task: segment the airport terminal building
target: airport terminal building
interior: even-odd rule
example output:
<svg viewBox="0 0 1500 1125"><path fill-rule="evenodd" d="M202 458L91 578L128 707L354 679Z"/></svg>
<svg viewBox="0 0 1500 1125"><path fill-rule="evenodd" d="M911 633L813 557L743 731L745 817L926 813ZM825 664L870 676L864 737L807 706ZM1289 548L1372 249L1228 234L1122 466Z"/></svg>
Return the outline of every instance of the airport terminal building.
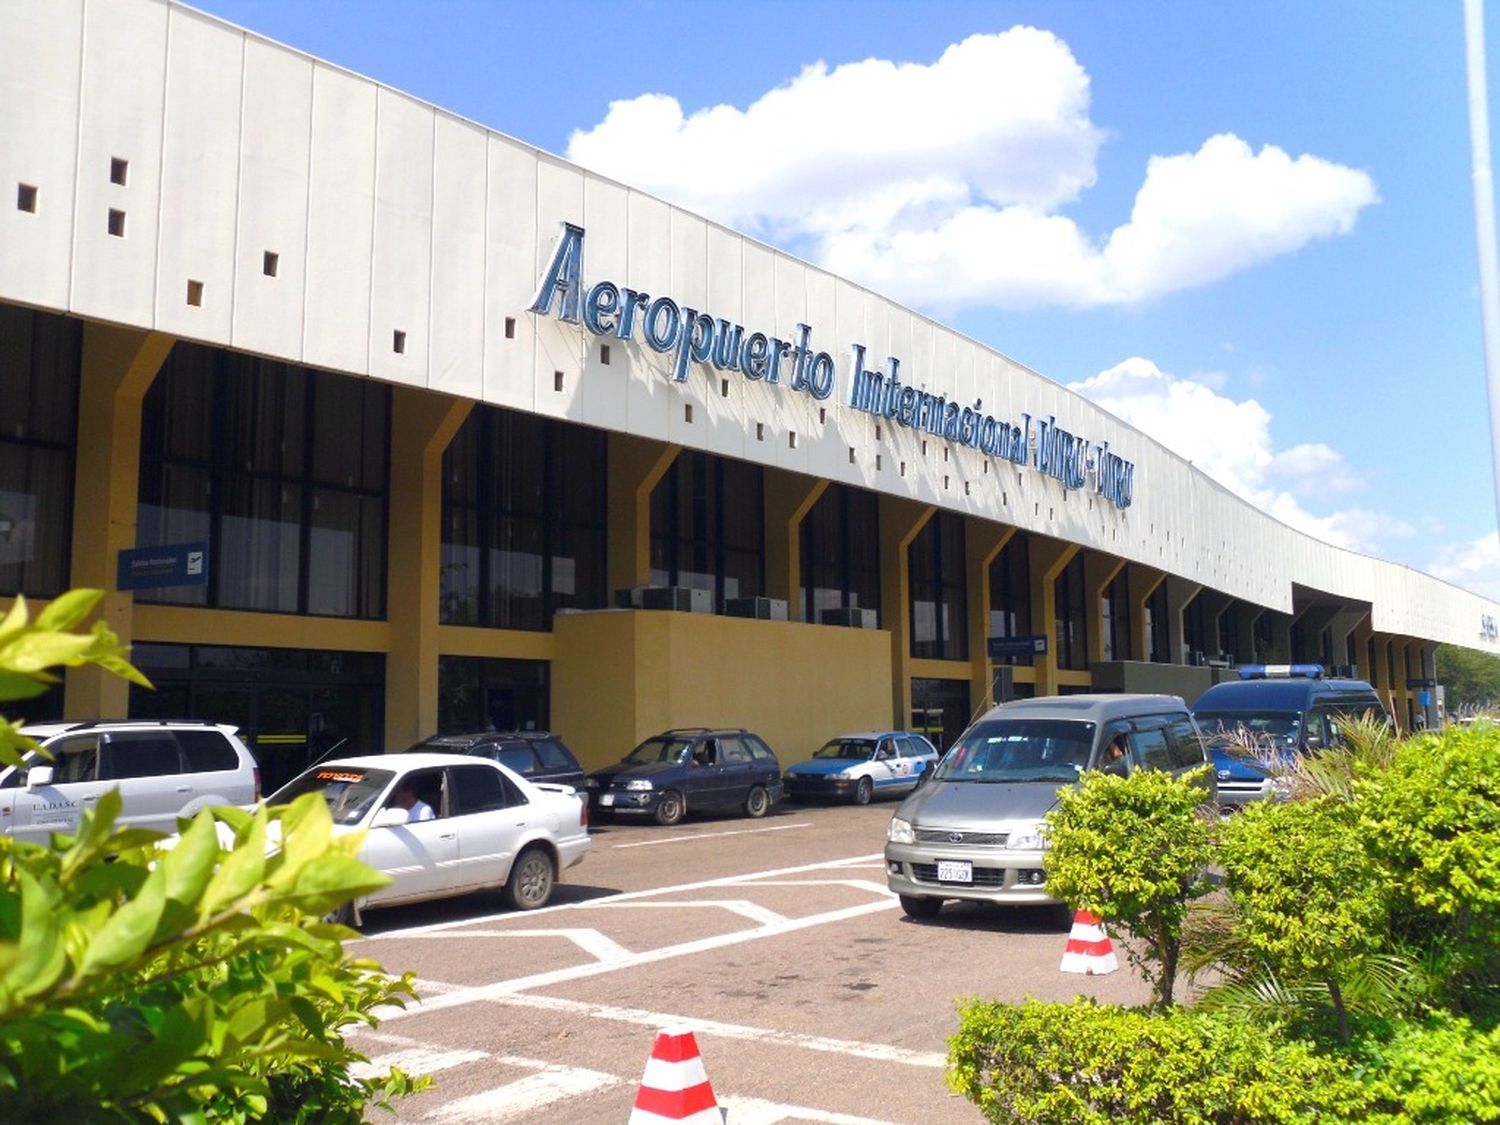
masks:
<svg viewBox="0 0 1500 1125"><path fill-rule="evenodd" d="M1087 399L926 317L752 239L369 80L166 0L11 0L0 12L0 595L41 601L75 585L106 588L105 613L157 690L80 669L36 707L64 717L190 716L239 724L274 784L323 751L397 750L441 729L553 728L593 767L668 726L745 725L792 761L841 731L908 725L947 741L991 695L1160 689L1193 698L1238 662L1312 661L1371 680L1403 726L1431 703L1437 643L1500 653L1499 605L1424 574L1328 545L1278 523Z"/></svg>

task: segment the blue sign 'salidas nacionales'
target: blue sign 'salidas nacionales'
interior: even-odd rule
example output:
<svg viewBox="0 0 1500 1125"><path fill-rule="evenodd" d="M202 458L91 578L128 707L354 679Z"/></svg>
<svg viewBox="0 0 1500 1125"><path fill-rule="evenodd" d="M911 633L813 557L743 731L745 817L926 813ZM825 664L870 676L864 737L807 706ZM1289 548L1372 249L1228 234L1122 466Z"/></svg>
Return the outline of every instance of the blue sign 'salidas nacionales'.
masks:
<svg viewBox="0 0 1500 1125"><path fill-rule="evenodd" d="M593 335L629 340L638 336L656 353L672 353L671 376L674 382L686 382L690 363L708 363L720 370L738 370L748 379L781 385L821 401L832 396L836 367L831 354L811 348L811 326L798 323L794 340L784 340L676 302L604 280L583 288L584 228L567 222L528 311L548 316L557 305L556 317L563 321L583 324ZM900 382L900 360L888 356L886 370L865 367L865 346L852 344L849 406L1023 467L1028 464L1071 489L1085 488L1093 477L1093 490L1122 511L1132 504L1134 464L1109 451L1108 442L1095 445L1057 425L1055 417L1034 420L1023 412L1019 425L983 412L982 399L969 406Z"/></svg>

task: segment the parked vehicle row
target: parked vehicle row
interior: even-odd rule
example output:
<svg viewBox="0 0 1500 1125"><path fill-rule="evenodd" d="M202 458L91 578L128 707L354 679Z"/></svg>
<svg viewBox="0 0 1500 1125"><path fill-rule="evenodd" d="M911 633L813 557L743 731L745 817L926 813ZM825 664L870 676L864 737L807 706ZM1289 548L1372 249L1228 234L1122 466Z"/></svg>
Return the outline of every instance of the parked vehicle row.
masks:
<svg viewBox="0 0 1500 1125"><path fill-rule="evenodd" d="M1125 774L1141 768L1191 774L1204 788L1204 805L1231 808L1277 795L1277 775L1299 756L1339 744L1351 719L1385 713L1373 688L1359 680L1323 680L1317 667L1254 668L1205 692L1191 713L1180 697L1159 695L1083 695L1018 701L993 708L970 726L942 758L922 735L898 729L841 734L785 771L764 738L741 728L680 728L649 737L616 764L587 774L560 737L545 731L435 735L396 755L366 755L315 764L266 800L277 805L314 791L326 801L339 832L366 831L362 859L392 876L392 884L350 906L353 921L369 908L497 888L516 910L545 906L562 871L580 862L590 849L589 822L622 815L674 826L690 813L736 811L758 819L784 798L868 803L879 795L904 796L889 824L885 848L888 884L909 916L930 918L948 898L1020 904L1054 902L1046 888L1042 823L1062 787L1077 784L1088 769ZM37 841L76 830L83 812L112 787L121 790L123 824L171 833L180 819L211 805L253 806L261 798L259 770L233 727L190 721L102 721L29 727L47 751L0 773L0 834Z"/></svg>

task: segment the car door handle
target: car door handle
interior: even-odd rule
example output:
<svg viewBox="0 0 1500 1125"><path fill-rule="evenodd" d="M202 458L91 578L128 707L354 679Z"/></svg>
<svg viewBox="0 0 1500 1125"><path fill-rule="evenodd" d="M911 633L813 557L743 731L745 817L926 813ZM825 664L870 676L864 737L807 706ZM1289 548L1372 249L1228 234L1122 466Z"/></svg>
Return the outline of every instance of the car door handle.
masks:
<svg viewBox="0 0 1500 1125"><path fill-rule="evenodd" d="M97 795L87 795L81 799L86 803L91 803L96 802L98 798Z"/></svg>
<svg viewBox="0 0 1500 1125"><path fill-rule="evenodd" d="M451 840L455 838L455 833L450 832L450 833L441 834L439 838L443 840Z"/></svg>
<svg viewBox="0 0 1500 1125"><path fill-rule="evenodd" d="M192 787L188 785L183 785L176 788L176 792L181 793L185 793L190 792Z"/></svg>

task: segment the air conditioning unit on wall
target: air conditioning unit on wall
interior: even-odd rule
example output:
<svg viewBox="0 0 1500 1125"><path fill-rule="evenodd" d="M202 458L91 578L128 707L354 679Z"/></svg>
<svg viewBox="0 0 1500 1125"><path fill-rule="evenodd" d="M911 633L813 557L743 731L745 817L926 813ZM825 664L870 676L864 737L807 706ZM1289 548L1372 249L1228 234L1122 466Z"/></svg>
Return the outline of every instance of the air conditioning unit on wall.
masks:
<svg viewBox="0 0 1500 1125"><path fill-rule="evenodd" d="M767 597L744 597L725 599L725 614L729 616L752 618L764 620L779 620L784 621L788 619L788 602L784 599L775 599Z"/></svg>
<svg viewBox="0 0 1500 1125"><path fill-rule="evenodd" d="M871 629L878 628L878 614L876 610L847 607L821 610L818 621L822 624Z"/></svg>

